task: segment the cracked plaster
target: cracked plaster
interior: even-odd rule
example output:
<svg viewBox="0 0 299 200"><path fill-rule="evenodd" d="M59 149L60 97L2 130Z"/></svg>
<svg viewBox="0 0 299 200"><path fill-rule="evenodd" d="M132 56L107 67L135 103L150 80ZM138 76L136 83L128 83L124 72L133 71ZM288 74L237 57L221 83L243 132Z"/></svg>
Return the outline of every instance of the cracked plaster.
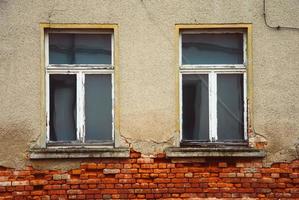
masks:
<svg viewBox="0 0 299 200"><path fill-rule="evenodd" d="M177 126L175 95L176 91L176 58L174 28L175 24L182 23L253 23L253 80L254 96L253 101L254 109L253 118L254 128L260 137L253 137L257 140L266 140L267 162L289 161L298 157L299 119L299 108L298 104L299 94L298 80L299 72L299 51L298 47L299 37L298 31L269 29L265 26L263 18L262 1L258 0L247 1L239 0L208 1L204 0L165 0L161 1L145 0L130 0L122 1L114 0L66 1L42 0L38 1L0 0L0 112L0 165L10 167L21 168L28 164L45 167L56 167L66 168L77 166L80 161L65 161L65 164L49 163L41 161L31 162L27 157L28 150L40 137L44 128L41 124L40 108L41 91L41 75L40 63L41 55L39 22L56 23L115 23L119 25L119 44L120 92L118 97L120 114L120 126L116 133L118 140L116 146L128 146L147 155L153 155L162 151L169 146L178 145L179 136ZM268 23L298 27L298 4L296 0L278 0L272 1L268 0Z"/></svg>

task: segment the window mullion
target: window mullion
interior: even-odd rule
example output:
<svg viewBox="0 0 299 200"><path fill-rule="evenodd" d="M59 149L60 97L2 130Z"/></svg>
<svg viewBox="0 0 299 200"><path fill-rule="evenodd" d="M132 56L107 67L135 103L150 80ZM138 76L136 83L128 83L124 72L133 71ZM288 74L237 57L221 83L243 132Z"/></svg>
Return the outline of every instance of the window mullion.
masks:
<svg viewBox="0 0 299 200"><path fill-rule="evenodd" d="M247 78L246 78L247 76L245 72L243 75L243 95L244 111L243 115L244 127L244 140L245 140L249 139L247 137Z"/></svg>
<svg viewBox="0 0 299 200"><path fill-rule="evenodd" d="M81 87L81 116L82 122L81 120L82 127L81 138L82 142L85 142L85 73L81 72L81 84L82 82Z"/></svg>
<svg viewBox="0 0 299 200"><path fill-rule="evenodd" d="M217 141L217 75L215 72L211 72L210 74L209 72L209 138L211 142Z"/></svg>
<svg viewBox="0 0 299 200"><path fill-rule="evenodd" d="M77 140L81 142L84 142L84 74L81 72L80 71L77 75Z"/></svg>
<svg viewBox="0 0 299 200"><path fill-rule="evenodd" d="M50 89L49 76L50 76L47 72L46 74L46 141L49 142L50 140Z"/></svg>

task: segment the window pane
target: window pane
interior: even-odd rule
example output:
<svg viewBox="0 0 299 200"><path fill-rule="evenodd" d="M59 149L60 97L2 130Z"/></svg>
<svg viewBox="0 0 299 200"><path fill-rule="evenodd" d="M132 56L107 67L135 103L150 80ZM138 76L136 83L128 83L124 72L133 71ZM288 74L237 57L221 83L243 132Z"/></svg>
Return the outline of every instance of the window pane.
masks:
<svg viewBox="0 0 299 200"><path fill-rule="evenodd" d="M86 128L86 140L112 140L112 92L111 75L107 75L101 74L103 75L85 75L85 106Z"/></svg>
<svg viewBox="0 0 299 200"><path fill-rule="evenodd" d="M51 74L50 77L50 141L63 141L76 140L76 75L69 75Z"/></svg>
<svg viewBox="0 0 299 200"><path fill-rule="evenodd" d="M243 64L243 33L220 34L204 33L199 34L182 34L182 64L188 65L189 64Z"/></svg>
<svg viewBox="0 0 299 200"><path fill-rule="evenodd" d="M111 34L69 34L53 33L49 33L49 63L52 64L111 64Z"/></svg>
<svg viewBox="0 0 299 200"><path fill-rule="evenodd" d="M234 140L238 141L243 140L244 136L244 121L243 114L244 110L243 99L243 74L217 74L217 106L218 128L218 140L222 141L227 140Z"/></svg>
<svg viewBox="0 0 299 200"><path fill-rule="evenodd" d="M201 75L183 75L183 140L209 140L209 105L208 82L208 75Z"/></svg>

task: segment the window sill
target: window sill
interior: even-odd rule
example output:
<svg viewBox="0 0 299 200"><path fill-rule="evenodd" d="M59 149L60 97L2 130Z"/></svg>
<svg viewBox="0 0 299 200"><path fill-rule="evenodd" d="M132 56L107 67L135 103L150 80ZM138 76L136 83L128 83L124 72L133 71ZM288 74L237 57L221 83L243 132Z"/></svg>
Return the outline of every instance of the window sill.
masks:
<svg viewBox="0 0 299 200"><path fill-rule="evenodd" d="M57 159L90 158L128 158L130 154L130 152L129 148L124 148L102 147L98 147L92 146L94 147L58 147L40 148L36 148L30 149L29 156L29 158L34 160L41 159Z"/></svg>
<svg viewBox="0 0 299 200"><path fill-rule="evenodd" d="M211 148L189 147L170 147L165 150L165 152L167 157L172 158L185 158L196 157L200 158L209 157L229 157L248 158L261 158L265 157L265 152L261 150L251 148L247 147L215 147Z"/></svg>

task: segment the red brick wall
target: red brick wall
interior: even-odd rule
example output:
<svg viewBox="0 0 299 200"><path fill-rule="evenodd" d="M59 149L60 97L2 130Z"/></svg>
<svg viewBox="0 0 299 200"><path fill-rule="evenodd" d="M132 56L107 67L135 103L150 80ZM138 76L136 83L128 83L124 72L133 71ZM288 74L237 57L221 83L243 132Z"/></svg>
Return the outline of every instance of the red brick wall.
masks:
<svg viewBox="0 0 299 200"><path fill-rule="evenodd" d="M263 166L261 161L256 160L224 159L220 160L215 158L202 163L173 163L170 159L166 159L164 155L159 155L155 158L142 158L139 153L131 152L130 159L103 159L93 163L82 163L79 169L74 169L69 171L51 170L36 170L31 167L21 170L17 170L0 167L0 200L5 199L97 199L163 199L167 198L178 199L201 198L212 197L229 199L247 197L266 199L299 199L299 159L290 163L277 163L268 168Z"/></svg>

